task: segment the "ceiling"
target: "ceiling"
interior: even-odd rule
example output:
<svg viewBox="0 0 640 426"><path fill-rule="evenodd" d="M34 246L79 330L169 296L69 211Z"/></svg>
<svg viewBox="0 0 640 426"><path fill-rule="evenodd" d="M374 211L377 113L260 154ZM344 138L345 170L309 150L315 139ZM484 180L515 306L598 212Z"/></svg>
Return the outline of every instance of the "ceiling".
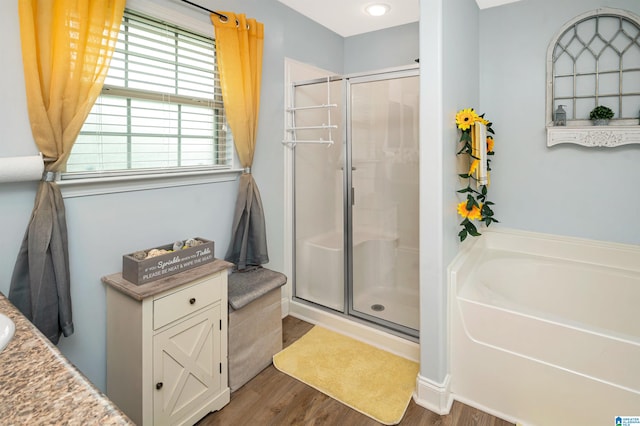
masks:
<svg viewBox="0 0 640 426"><path fill-rule="evenodd" d="M309 0L278 0L282 3L344 37L360 34L419 21L419 0ZM384 3L390 6L390 10L385 16L373 17L366 14L363 8L374 3Z"/></svg>
<svg viewBox="0 0 640 426"><path fill-rule="evenodd" d="M280 2L324 26L341 36L346 37L419 21L419 0L314 0L279 0ZM364 7L375 3L383 3L390 6L390 12L380 17L370 17L364 11ZM476 0L480 9L492 7L521 0Z"/></svg>

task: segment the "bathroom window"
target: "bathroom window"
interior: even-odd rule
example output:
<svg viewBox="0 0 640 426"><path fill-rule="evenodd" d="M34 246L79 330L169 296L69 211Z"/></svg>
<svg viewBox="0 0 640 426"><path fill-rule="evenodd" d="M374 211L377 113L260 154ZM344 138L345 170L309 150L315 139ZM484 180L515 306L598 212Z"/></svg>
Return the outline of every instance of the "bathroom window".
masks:
<svg viewBox="0 0 640 426"><path fill-rule="evenodd" d="M546 117L548 126L553 126L553 112L562 104L566 112L567 126L590 125L589 114L596 105L604 105L612 109L615 114L611 124L624 125L637 125L640 108L640 19L635 15L622 10L602 8L582 15L569 22L561 29L550 43L547 55L547 112Z"/></svg>
<svg viewBox="0 0 640 426"><path fill-rule="evenodd" d="M233 154L231 136L227 129L218 73L216 65L214 40L167 23L127 10L124 15L118 42L102 92L86 121L74 146L63 179L103 176L193 171L230 168Z"/></svg>

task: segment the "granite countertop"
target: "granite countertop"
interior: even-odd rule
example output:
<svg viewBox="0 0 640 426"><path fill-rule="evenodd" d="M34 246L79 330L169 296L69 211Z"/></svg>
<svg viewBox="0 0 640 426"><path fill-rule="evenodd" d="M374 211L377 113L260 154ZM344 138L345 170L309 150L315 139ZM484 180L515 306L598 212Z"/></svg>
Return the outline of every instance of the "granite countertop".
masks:
<svg viewBox="0 0 640 426"><path fill-rule="evenodd" d="M14 321L16 328L14 337L0 354L0 424L5 425L37 425L41 424L72 425L133 425L134 423L111 401L102 393L45 337L13 305L4 295L0 292L0 312L6 315Z"/></svg>

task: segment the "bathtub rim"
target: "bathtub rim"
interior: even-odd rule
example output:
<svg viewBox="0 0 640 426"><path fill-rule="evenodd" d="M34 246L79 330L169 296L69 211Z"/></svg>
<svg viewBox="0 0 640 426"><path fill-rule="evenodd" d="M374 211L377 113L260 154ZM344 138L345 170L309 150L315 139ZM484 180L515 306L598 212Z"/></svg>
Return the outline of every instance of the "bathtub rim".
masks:
<svg viewBox="0 0 640 426"><path fill-rule="evenodd" d="M616 268L640 272L640 266L627 258L631 256L640 256L640 245L599 240L554 234L520 230L503 227L482 228L482 236L472 239L468 239L461 244L458 252L447 268L447 273L450 274L453 266L458 264L468 255L469 251L490 248L529 254L545 257L549 257L575 261L610 267L614 264ZM607 262L591 253L586 249L605 249L618 255L607 258ZM541 243L552 243L552 253L548 249L547 245L544 250L540 247ZM530 245L522 246L521 241L527 241Z"/></svg>
<svg viewBox="0 0 640 426"><path fill-rule="evenodd" d="M560 321L560 325L596 335L635 345L640 345L640 335L636 336L618 332L609 329L592 326L560 316L545 316L543 312L525 308L524 312L513 309L523 306L515 303L494 304L484 299L475 299L466 296L462 285L465 280L458 277L475 270L484 259L482 254L474 255L473 251L495 250L508 251L543 258L548 258L588 264L593 266L617 269L635 274L640 274L640 262L636 263L624 256L609 256L608 259L613 260L614 265L607 263L600 257L594 255L593 249L605 250L631 257L640 258L640 245L636 245L541 233L504 228L483 229L483 235L473 240L463 243L460 251L448 266L447 275L448 296L450 301L461 298L473 303L483 304L489 307L505 310L510 313L529 317L536 320L555 323L550 317L564 319L564 322ZM524 241L534 241L536 245L542 242L550 242L557 245L553 251L565 255L557 256L552 256L549 251L531 248L517 243ZM578 250L587 255L587 259L583 259L578 256ZM571 253L565 251L574 248L579 249ZM448 321L451 321L450 311ZM610 331L613 335L605 333Z"/></svg>
<svg viewBox="0 0 640 426"><path fill-rule="evenodd" d="M635 389L625 385L616 383L569 368L534 357L478 339L467 327L467 322L464 317L462 304L467 303L540 322L562 327L582 333L590 334L600 338L611 339L624 344L632 345L636 347L640 346L640 335L637 341L633 335L630 340L619 333L615 336L607 333L611 330L605 329L606 333L602 333L593 328L576 326L567 322L559 322L527 312L523 312L493 303L468 297L463 294L461 289L465 277L459 281L458 273L464 268L463 275L476 269L483 260L481 255L476 255L473 251L492 249L505 251L505 247L487 246L485 241L480 238L465 245L447 268L448 274L448 326L451 331L455 322L462 326L463 332L468 339L476 344L533 362L554 368L628 392L640 396L640 388ZM482 232L493 236L504 237L511 239L534 238L538 241L567 242L571 245L578 244L583 247L610 249L630 253L636 256L640 256L640 246L617 243L611 243L578 238L504 229ZM512 250L519 254L549 257L534 251L520 247L520 250ZM449 366L453 368L453 336L449 332ZM611 266L602 262L583 262L605 267ZM571 255L569 259L565 258L559 259L582 262ZM454 399L465 402L465 398L459 399L454 389ZM637 273L638 267L632 267L632 272ZM522 305L513 303L516 308Z"/></svg>
<svg viewBox="0 0 640 426"><path fill-rule="evenodd" d="M459 289L456 300L481 306L487 308L499 310L508 314L515 315L533 320L551 324L600 337L615 340L619 342L636 346L640 346L640 336L633 336L604 328L587 326L580 322L567 319L558 315L550 315L546 317L542 315L537 311L532 309L517 310L522 306L515 303L496 304L484 300L480 300L460 294ZM561 319L565 320L565 322L559 320ZM470 339L473 336L469 335Z"/></svg>
<svg viewBox="0 0 640 426"><path fill-rule="evenodd" d="M636 330L629 330L617 328L604 324L593 323L588 319L581 319L564 312L546 310L519 300L512 299L486 281L485 277L481 276L471 278L467 277L460 284L456 286L458 299L502 310L509 313L562 326L595 335L612 339L640 347L640 327ZM640 296L640 272L566 259L558 259L526 253L517 253L513 256L504 256L504 254L512 252L497 251L497 256L488 252L496 249L485 249L479 256L478 261L471 270L481 274L485 266L498 262L514 260L527 263L531 260L535 263L542 262L543 266L555 267L566 264L569 268L586 267L588 271L610 273L612 278L628 279L638 282L638 292ZM497 284L498 288L504 287L505 283ZM516 287L521 285L516 283ZM623 282L623 286L627 285Z"/></svg>
<svg viewBox="0 0 640 426"><path fill-rule="evenodd" d="M459 297L469 301L505 310L512 313L526 315L538 320L554 322L543 316L538 316L534 310L528 310L523 313L510 308L521 305L514 304L496 305L486 301L465 297L460 285L465 281L458 278L462 275L476 269L478 265L483 259L482 255L473 256L471 263L469 259L473 252L489 249L508 251L544 258L558 259L629 271L634 274L640 274L640 262L625 262L616 257L618 267L602 261L590 261L595 257L590 252L587 260L579 259L576 255L555 257L551 255L546 251L528 249L515 243L519 241L551 242L559 245L564 248L569 247L577 247L585 251L585 248L607 249L616 252L640 257L640 245L636 245L574 237L497 227L493 228L482 230L482 236L463 242L458 253L447 267L447 289L449 301ZM640 336L630 336L630 341L622 336L622 341L636 345L640 345ZM596 335L598 327L581 327L576 328L586 332L593 331ZM583 324L569 320L562 325ZM503 246L498 246L499 243L507 244L508 249ZM451 311L447 321L451 321ZM624 332L617 334L627 336ZM613 337L605 334L606 337Z"/></svg>

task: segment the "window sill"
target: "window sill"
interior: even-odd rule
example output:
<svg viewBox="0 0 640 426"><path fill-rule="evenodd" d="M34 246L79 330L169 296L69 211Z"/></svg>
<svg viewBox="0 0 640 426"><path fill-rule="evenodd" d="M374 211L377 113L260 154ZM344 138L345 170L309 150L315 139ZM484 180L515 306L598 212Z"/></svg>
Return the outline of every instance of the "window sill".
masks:
<svg viewBox="0 0 640 426"><path fill-rule="evenodd" d="M640 125L614 125L602 126L584 125L582 126L547 126L547 146L552 146L565 143L572 143L587 147L615 147L630 144L640 144Z"/></svg>
<svg viewBox="0 0 640 426"><path fill-rule="evenodd" d="M119 193L165 188L196 185L231 181L236 180L244 169L226 169L224 170L212 170L192 172L162 173L94 178L57 180L64 199L71 198L106 194Z"/></svg>

